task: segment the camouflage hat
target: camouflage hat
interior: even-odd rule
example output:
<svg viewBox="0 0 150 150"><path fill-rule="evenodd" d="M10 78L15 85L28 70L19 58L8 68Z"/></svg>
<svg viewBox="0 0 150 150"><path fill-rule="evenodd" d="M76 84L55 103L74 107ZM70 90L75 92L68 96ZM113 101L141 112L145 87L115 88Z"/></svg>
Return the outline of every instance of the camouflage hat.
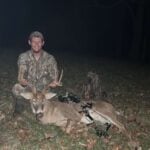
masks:
<svg viewBox="0 0 150 150"><path fill-rule="evenodd" d="M34 37L38 37L42 39L44 42L44 37L42 33L38 31L36 31L32 32L29 36L29 40L30 40Z"/></svg>

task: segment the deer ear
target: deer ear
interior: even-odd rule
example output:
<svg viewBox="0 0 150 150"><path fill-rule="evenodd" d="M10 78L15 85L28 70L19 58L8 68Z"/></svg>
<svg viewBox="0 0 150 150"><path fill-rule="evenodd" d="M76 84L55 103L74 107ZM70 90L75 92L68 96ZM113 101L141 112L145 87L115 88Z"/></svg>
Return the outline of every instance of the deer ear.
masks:
<svg viewBox="0 0 150 150"><path fill-rule="evenodd" d="M29 92L25 92L27 93L20 93L20 97L21 96L26 99L29 100L31 100L33 97L33 93Z"/></svg>
<svg viewBox="0 0 150 150"><path fill-rule="evenodd" d="M48 92L50 93L45 93L45 99L48 100L54 97L55 95L56 97L56 93Z"/></svg>

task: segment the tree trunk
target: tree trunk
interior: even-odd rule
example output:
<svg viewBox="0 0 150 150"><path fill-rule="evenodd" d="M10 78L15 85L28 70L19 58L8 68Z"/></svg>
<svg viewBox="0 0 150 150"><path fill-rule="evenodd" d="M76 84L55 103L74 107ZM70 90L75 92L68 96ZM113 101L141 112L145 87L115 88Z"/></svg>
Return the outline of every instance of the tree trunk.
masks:
<svg viewBox="0 0 150 150"><path fill-rule="evenodd" d="M137 3L137 10L135 19L133 32L134 32L132 48L130 54L131 58L136 59L136 60L141 59L141 54L144 42L144 35L143 37L144 31L144 2L142 2L142 0L141 1Z"/></svg>

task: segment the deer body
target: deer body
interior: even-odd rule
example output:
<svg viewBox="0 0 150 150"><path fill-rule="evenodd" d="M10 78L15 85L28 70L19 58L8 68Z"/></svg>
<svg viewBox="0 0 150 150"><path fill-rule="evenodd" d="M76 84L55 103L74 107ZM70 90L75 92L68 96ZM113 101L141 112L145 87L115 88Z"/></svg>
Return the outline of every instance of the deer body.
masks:
<svg viewBox="0 0 150 150"><path fill-rule="evenodd" d="M72 120L78 122L80 121L81 117L79 113L74 109L72 105L66 103L62 103L56 100L54 101L49 101L47 100L44 107L43 111L40 113L43 113L42 117L39 117L39 121L40 119L41 123L46 124L56 124L58 126L64 126L66 125L68 120Z"/></svg>
<svg viewBox="0 0 150 150"><path fill-rule="evenodd" d="M32 88L32 92L26 93L21 93L21 96L25 98L26 99L30 100L31 106L33 112L37 117L39 121L43 124L54 124L60 127L68 133L71 131L72 127L77 125L81 123L85 125L90 124L96 121L100 122L103 126L107 123L111 124L119 128L119 131L126 135L129 139L131 142L132 140L131 135L129 134L122 123L118 121L117 116L117 114L115 108L110 104L106 102L102 101L97 101L92 103L92 107L87 108L88 116L89 114L92 119L91 119L84 113L80 113L82 110L82 104L80 103L64 103L57 100L53 100L52 98L57 94L53 93L47 93L45 89L41 92L38 92ZM57 86L62 86L61 81L63 73L63 70L58 81L59 85ZM87 103L87 101L85 102L81 102L83 103Z"/></svg>
<svg viewBox="0 0 150 150"><path fill-rule="evenodd" d="M86 125L89 124L94 123L92 122L97 121L104 125L107 123L112 124L119 128L120 132L126 133L126 129L125 129L124 125L117 120L117 115L115 109L112 105L108 103L103 101L99 101L93 102L93 104L92 108L88 108L88 112L91 117L94 118L91 120L85 113L81 113L79 112L83 109L81 107L81 103L63 103L55 99L51 99L57 94L51 93L49 93L37 92L33 94L32 92L30 93L24 93L20 94L26 99L30 100L32 110L34 114L36 114L38 120L43 124L54 124L61 127L62 128L67 127L68 121L72 122L72 126L73 126L78 123L82 123Z"/></svg>

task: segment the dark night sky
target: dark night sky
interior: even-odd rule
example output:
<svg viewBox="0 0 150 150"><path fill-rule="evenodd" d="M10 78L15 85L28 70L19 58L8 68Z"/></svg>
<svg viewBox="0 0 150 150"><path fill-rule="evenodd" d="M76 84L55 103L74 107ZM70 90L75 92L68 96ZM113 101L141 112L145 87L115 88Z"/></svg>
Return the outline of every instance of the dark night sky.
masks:
<svg viewBox="0 0 150 150"><path fill-rule="evenodd" d="M0 43L1 47L27 47L27 39L30 32L36 30L43 32L46 39L46 48L51 49L55 49L84 50L89 51L91 50L97 53L104 53L113 54L116 49L122 49L122 53L126 56L131 47L131 43L133 39L133 20L131 11L123 0L81 0L83 1L75 0L69 1L57 0L53 1L45 0L16 0L12 1L4 0L0 2L0 19L1 17L0 26Z"/></svg>

